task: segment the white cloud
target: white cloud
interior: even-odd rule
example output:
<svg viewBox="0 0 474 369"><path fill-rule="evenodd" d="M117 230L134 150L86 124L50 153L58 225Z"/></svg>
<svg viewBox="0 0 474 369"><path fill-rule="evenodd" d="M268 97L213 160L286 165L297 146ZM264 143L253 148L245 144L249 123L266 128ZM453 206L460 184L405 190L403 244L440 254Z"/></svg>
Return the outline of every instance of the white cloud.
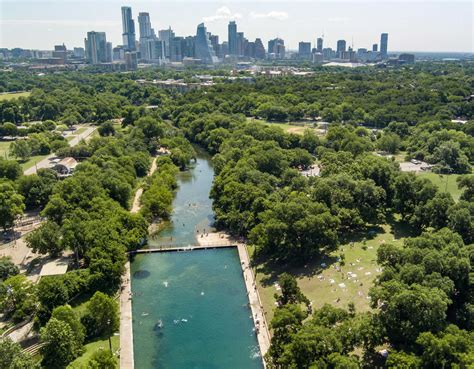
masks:
<svg viewBox="0 0 474 369"><path fill-rule="evenodd" d="M232 12L228 7L224 6L218 9L217 9L214 15L203 17L203 21L206 22L213 22L221 20L233 20L242 18L242 17L240 13L232 13Z"/></svg>
<svg viewBox="0 0 474 369"><path fill-rule="evenodd" d="M256 19L266 19L281 20L285 20L289 17L288 13L280 11L271 11L267 13L259 13L251 12L250 14L251 18Z"/></svg>
<svg viewBox="0 0 474 369"><path fill-rule="evenodd" d="M334 23L344 23L349 21L351 19L348 17L332 17L328 19L329 22Z"/></svg>

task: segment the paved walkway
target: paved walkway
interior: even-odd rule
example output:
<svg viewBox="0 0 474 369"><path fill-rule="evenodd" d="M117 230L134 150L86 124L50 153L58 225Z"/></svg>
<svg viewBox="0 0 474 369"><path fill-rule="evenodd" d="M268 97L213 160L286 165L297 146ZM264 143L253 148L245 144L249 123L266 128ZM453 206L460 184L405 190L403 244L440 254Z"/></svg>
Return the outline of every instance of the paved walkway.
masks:
<svg viewBox="0 0 474 369"><path fill-rule="evenodd" d="M140 209L141 205L140 204L140 199L143 193L143 189L141 186L136 192L134 198L131 210L131 213L137 213ZM154 172L156 169L156 164L157 158L155 157L152 162L152 164L147 176L151 176Z"/></svg>
<svg viewBox="0 0 474 369"><path fill-rule="evenodd" d="M130 262L127 261L125 274L123 278L120 296L120 365L120 369L134 369L133 337L132 320L132 309L130 275Z"/></svg>
<svg viewBox="0 0 474 369"><path fill-rule="evenodd" d="M249 266L249 256L245 245L240 243L237 247L243 271L243 273L248 294L250 305L255 326L259 326L257 337L262 357L264 367L267 367L263 358L267 352L270 346L270 335L263 308L258 292L252 270Z"/></svg>

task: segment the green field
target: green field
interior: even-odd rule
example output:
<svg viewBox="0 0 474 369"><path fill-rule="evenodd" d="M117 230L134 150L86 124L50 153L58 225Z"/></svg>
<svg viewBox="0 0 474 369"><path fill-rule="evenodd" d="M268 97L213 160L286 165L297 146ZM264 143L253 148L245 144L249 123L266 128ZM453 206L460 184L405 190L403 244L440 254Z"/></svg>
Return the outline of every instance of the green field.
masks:
<svg viewBox="0 0 474 369"><path fill-rule="evenodd" d="M462 192L463 191L458 188L456 180L459 176L458 174L442 175L430 172L423 172L418 174L419 176L430 179L439 189L441 191L450 193L455 201L458 201Z"/></svg>
<svg viewBox="0 0 474 369"><path fill-rule="evenodd" d="M84 353L70 364L67 368L70 369L80 369L84 368L87 363L90 359L93 353L97 351L102 349L109 350L109 344L108 339L98 339L85 345L84 346ZM112 346L112 350L115 354L119 350L120 344L119 335L111 337Z"/></svg>
<svg viewBox="0 0 474 369"><path fill-rule="evenodd" d="M286 123L270 122L263 120L259 120L248 118L248 122L255 122L267 125L267 126L278 127L284 130L285 132L290 133L298 134L302 135L305 130L308 129L315 131L317 135L322 136L324 135L322 131L315 128L316 122L290 122Z"/></svg>
<svg viewBox="0 0 474 369"><path fill-rule="evenodd" d="M0 157L4 158L8 158L9 156L9 147L11 142L9 141L0 141Z"/></svg>
<svg viewBox="0 0 474 369"><path fill-rule="evenodd" d="M381 272L376 263L376 254L380 245L386 242L401 245L407 234L404 228L398 223L394 221L393 225L385 225L376 229L372 235L366 234L366 240L361 236L355 239L352 247L350 241L342 245L334 252L327 257L313 261L301 267L293 267L289 266L281 268L274 265L258 265L257 270L257 279L259 292L268 322L272 319L275 306L274 294L278 292L276 282L279 274L287 272L295 276L302 291L317 309L326 303L346 308L349 302L354 302L357 311L366 311L370 309L368 295L369 290L372 285L374 278ZM341 267L341 271L336 270L334 266L339 266L337 259L342 252L345 256L345 265ZM358 276L348 279L348 272L354 273ZM249 247L249 254L254 251ZM339 286L343 282L345 286Z"/></svg>
<svg viewBox="0 0 474 369"><path fill-rule="evenodd" d="M30 159L23 163L21 163L21 166L23 170L26 170L32 167L37 163L42 160L48 157L50 155L39 155L37 156L32 156Z"/></svg>
<svg viewBox="0 0 474 369"><path fill-rule="evenodd" d="M16 93L4 93L0 94L0 101L9 100L21 97L27 97L32 93L28 92L18 92Z"/></svg>

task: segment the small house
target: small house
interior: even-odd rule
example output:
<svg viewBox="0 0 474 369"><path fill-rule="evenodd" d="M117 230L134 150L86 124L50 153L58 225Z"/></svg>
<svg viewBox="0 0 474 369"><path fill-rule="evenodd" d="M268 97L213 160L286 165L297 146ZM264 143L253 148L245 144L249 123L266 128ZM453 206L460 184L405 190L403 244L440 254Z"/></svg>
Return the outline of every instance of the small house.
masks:
<svg viewBox="0 0 474 369"><path fill-rule="evenodd" d="M59 177L67 177L73 174L74 171L78 163L74 158L70 157L66 157L62 159L55 165L54 169L58 172Z"/></svg>

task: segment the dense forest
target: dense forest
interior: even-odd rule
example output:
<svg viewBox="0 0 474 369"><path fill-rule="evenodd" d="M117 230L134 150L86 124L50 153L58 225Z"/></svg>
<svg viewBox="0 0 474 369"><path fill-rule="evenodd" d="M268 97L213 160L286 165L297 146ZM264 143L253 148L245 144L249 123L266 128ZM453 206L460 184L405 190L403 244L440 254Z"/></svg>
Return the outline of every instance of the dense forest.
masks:
<svg viewBox="0 0 474 369"><path fill-rule="evenodd" d="M382 225L395 219L410 228L413 235L400 247L387 243L378 248L377 263L384 269L370 290L371 313L326 305L310 314L308 302L291 275L280 275L281 292L271 325L273 334L271 348L265 359L269 368L467 368L474 364L474 299L472 268L474 257L474 176L470 174L474 160L473 115L473 65L469 63L421 63L409 68L340 70L316 69L313 77L256 78L253 84L224 81L209 88L183 93L135 83L135 79L192 78L192 73L155 70L108 74L88 72L49 73L40 76L27 72L4 73L0 86L5 91L32 90L29 97L0 102L0 136L27 136L27 147L77 158L81 162L73 176L60 182L52 170L39 170L36 175L24 176L17 161L0 159L1 209L0 226L8 230L16 217L26 209L39 209L47 221L28 236L28 245L35 251L56 256L67 250L74 252L76 269L57 279L44 278L34 286L13 267L5 267L0 290L1 311L19 321L34 314L44 342L43 364L51 368L58 331L69 325L70 338L54 365L63 367L80 354L83 343L108 331L94 320L94 310L108 304L106 296L117 292L127 253L146 242L148 225L154 220L168 217L178 170L184 170L195 154L190 142L200 145L212 155L216 175L211 192L217 227L242 238L255 248L254 263L265 262L301 264L337 250L341 243L375 225ZM377 151L395 155L402 150L408 159L425 160L437 173L460 174L457 183L462 192L459 202L425 178L403 171L391 155L374 155ZM70 148L54 131L57 125L70 126L79 123L98 124L100 136ZM271 122L328 123L324 136L308 129L301 135L287 133ZM91 296L91 311L78 318L64 305L80 293ZM141 211L135 215L128 212L134 190L142 181L145 185ZM157 159L157 172L145 179L152 158L160 147L166 147L171 155ZM321 169L320 176L305 177L300 172L317 162ZM13 297L5 288L15 283L21 293ZM41 127L29 122L42 121ZM388 349L388 356L379 354Z"/></svg>

